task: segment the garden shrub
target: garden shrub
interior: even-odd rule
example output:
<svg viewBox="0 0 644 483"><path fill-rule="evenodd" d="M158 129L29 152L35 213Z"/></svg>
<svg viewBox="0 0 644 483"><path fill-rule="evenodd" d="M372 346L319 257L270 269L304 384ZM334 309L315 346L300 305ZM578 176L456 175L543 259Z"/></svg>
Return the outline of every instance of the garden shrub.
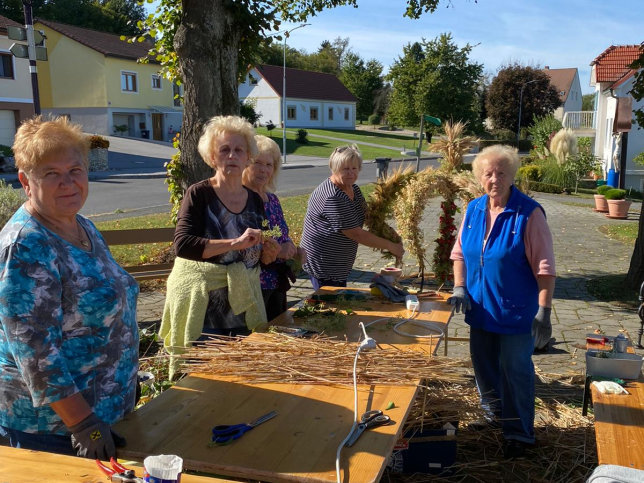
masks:
<svg viewBox="0 0 644 483"><path fill-rule="evenodd" d="M550 193L559 194L564 191L561 186L554 184L547 183L535 181L529 181L529 188L534 191L546 193Z"/></svg>
<svg viewBox="0 0 644 483"><path fill-rule="evenodd" d="M15 212L27 199L22 189L15 189L11 186L6 184L4 180L0 179L0 228L3 227Z"/></svg>
<svg viewBox="0 0 644 483"><path fill-rule="evenodd" d="M308 132L304 129L298 129L297 134L296 141L299 143L304 144L308 142L307 138Z"/></svg>
<svg viewBox="0 0 644 483"><path fill-rule="evenodd" d="M0 155L9 157L13 157L13 151L11 147L5 145L1 145L0 143Z"/></svg>
<svg viewBox="0 0 644 483"><path fill-rule="evenodd" d="M518 171L518 175L527 179L531 181L541 181L542 177L542 174L540 166L532 164L528 164L520 167Z"/></svg>
<svg viewBox="0 0 644 483"><path fill-rule="evenodd" d="M541 117L533 116L533 124L527 129L532 139L532 143L539 155L543 157L547 156L549 143L552 134L562 129L562 123L551 114L546 116Z"/></svg>
<svg viewBox="0 0 644 483"><path fill-rule="evenodd" d="M610 185L601 185L603 186L598 186L596 190L597 194L604 195L608 191L614 189L614 187Z"/></svg>
<svg viewBox="0 0 644 483"><path fill-rule="evenodd" d="M614 188L607 191L606 191L604 195L607 200L621 200L625 198L626 194L626 190L617 188Z"/></svg>
<svg viewBox="0 0 644 483"><path fill-rule="evenodd" d="M512 131L508 129L493 129L492 133L495 139L502 141L503 144L506 144L511 141L515 144L516 134Z"/></svg>
<svg viewBox="0 0 644 483"><path fill-rule="evenodd" d="M371 125L378 125L380 122L380 116L377 114L371 114L368 118L368 123Z"/></svg>
<svg viewBox="0 0 644 483"><path fill-rule="evenodd" d="M91 135L89 139L90 141L90 149L108 149L110 144L108 139L102 136L98 135Z"/></svg>

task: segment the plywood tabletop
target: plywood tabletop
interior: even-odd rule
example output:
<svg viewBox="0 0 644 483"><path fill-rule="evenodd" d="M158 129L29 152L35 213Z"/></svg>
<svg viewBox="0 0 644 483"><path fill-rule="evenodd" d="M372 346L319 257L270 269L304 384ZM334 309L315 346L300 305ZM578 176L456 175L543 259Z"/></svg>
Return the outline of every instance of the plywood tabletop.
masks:
<svg viewBox="0 0 644 483"><path fill-rule="evenodd" d="M128 445L120 451L127 458L141 460L150 454L177 454L183 458L185 468L222 475L271 481L292 481L325 482L336 480L335 461L337 447L348 433L354 420L352 388L322 385L270 384L245 384L221 377L196 374L186 377L175 386L127 417L115 426L115 430L127 437ZM359 386L359 412L374 409L385 409L390 401L397 407L386 412L396 423L366 431L353 447L343 449L341 461L344 481L379 481L416 393L416 386ZM212 428L216 425L248 422L274 409L278 416L262 424L229 445L209 447Z"/></svg>
<svg viewBox="0 0 644 483"><path fill-rule="evenodd" d="M430 294L419 295L419 311L410 322L399 328L407 334L427 336L425 337L410 337L396 333L393 329L393 325L406 319L411 315L404 303L394 303L380 297L370 296L368 289L360 289L337 287L324 287L314 293L319 296L341 296L344 291L363 293L370 297L365 300L332 301L323 301L328 307L344 309L350 308L354 313L346 318L346 327L325 334L353 342L358 342L363 335L358 322L368 325L367 332L380 344L387 344L402 350L417 350L435 354L441 341L440 331L446 334L453 307L445 301L450 294L428 295ZM297 305L271 321L271 325L292 327L306 324L306 318L293 317ZM427 327L422 326L423 321L429 323Z"/></svg>
<svg viewBox="0 0 644 483"><path fill-rule="evenodd" d="M637 381L627 381L625 388L629 393L628 395L602 394L591 384L593 405L595 418L595 430L599 464L611 464L644 470L644 379L641 375Z"/></svg>
<svg viewBox="0 0 644 483"><path fill-rule="evenodd" d="M59 483L104 483L108 481L106 475L99 470L94 460L43 452L0 446L0 483L32 483L36 482ZM180 476L182 483L207 483L232 482L233 480L192 475L184 473ZM138 476L142 478L143 472L142 467L136 467L126 463L127 467L134 469Z"/></svg>

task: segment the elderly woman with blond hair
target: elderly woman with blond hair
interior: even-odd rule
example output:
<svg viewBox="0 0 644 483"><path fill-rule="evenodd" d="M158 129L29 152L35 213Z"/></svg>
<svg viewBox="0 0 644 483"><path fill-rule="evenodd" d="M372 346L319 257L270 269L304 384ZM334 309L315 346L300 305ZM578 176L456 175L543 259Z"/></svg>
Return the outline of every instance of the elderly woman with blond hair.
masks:
<svg viewBox="0 0 644 483"><path fill-rule="evenodd" d="M449 302L465 314L465 322L470 325L470 353L485 419L472 426L477 429L488 427L502 427L504 439L504 454L506 458L520 457L534 442L535 388L532 356L534 348L548 344L551 333L550 314L555 281L555 265L552 239L543 208L535 201L518 190L513 184L520 162L517 150L509 146L493 145L482 150L473 161L473 173L487 194L469 202L451 257L454 263L454 290Z"/></svg>
<svg viewBox="0 0 644 483"><path fill-rule="evenodd" d="M366 202L356 182L362 165L362 156L356 145L336 147L329 158L329 166L332 174L314 190L309 200L305 217L301 245L306 251L306 260L304 267L309 273L313 287L317 290L322 286L345 286L356 257L358 244L390 251L396 258L402 258L404 251L402 244L392 242L363 229L366 211Z"/></svg>
<svg viewBox="0 0 644 483"><path fill-rule="evenodd" d="M215 170L213 176L189 187L184 195L178 217L174 240L177 258L167 283L168 289L161 330L166 348L180 350L202 334L239 336L245 335L267 321L259 282L260 262L267 264L275 261L280 246L273 239L262 237L262 227L265 216L263 201L259 195L242 185L242 174L257 153L254 129L245 119L235 116L216 116L206 124L198 146L203 161Z"/></svg>
<svg viewBox="0 0 644 483"><path fill-rule="evenodd" d="M138 331L136 319L137 283L115 262L97 228L86 218L78 214L88 196L88 160L89 140L80 127L63 118L47 120L38 117L24 122L17 131L13 147L19 179L28 198L0 231L0 416L0 435L8 437L12 446L106 460L116 455L115 442L123 443L109 427L134 409L138 366Z"/></svg>
<svg viewBox="0 0 644 483"><path fill-rule="evenodd" d="M285 261L295 257L302 258L304 250L296 248L289 235L289 231L279 199L273 192L281 164L281 155L279 146L271 139L262 135L255 135L258 151L257 155L251 159L251 163L243 174L244 185L258 193L263 200L266 216L270 229L279 228L281 235L275 239L281 246L275 262L262 267L260 278L267 317L269 321L287 310L287 298L286 294L290 287L289 279L293 283L296 277Z"/></svg>

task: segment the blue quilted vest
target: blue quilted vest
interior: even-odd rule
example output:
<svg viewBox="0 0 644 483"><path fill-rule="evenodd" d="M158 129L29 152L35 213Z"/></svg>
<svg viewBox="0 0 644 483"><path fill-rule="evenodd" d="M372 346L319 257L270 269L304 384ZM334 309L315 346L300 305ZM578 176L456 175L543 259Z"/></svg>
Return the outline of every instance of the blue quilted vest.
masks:
<svg viewBox="0 0 644 483"><path fill-rule="evenodd" d="M472 308L465 316L465 320L470 326L495 333L508 334L522 334L530 332L533 319L538 309L538 285L525 253L524 236L528 219L533 210L538 207L542 209L540 205L513 186L510 197L504 211L498 215L484 249L483 244L486 226L486 213L488 201L488 194L469 202L461 237L463 253L467 272L466 285L472 301Z"/></svg>

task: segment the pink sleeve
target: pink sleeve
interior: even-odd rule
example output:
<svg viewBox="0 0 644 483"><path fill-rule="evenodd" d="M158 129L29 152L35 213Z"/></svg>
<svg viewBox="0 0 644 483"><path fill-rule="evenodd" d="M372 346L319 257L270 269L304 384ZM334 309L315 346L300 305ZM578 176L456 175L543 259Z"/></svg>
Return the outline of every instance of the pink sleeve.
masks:
<svg viewBox="0 0 644 483"><path fill-rule="evenodd" d="M556 276L555 267L555 261L552 236L547 223L544 213L540 208L536 208L532 213L528 219L524 240L526 256L535 276L540 275Z"/></svg>
<svg viewBox="0 0 644 483"><path fill-rule="evenodd" d="M465 214L462 219L461 223L456 240L451 252L450 259L454 261L462 261L464 260L463 256L461 240L461 236L465 219Z"/></svg>

